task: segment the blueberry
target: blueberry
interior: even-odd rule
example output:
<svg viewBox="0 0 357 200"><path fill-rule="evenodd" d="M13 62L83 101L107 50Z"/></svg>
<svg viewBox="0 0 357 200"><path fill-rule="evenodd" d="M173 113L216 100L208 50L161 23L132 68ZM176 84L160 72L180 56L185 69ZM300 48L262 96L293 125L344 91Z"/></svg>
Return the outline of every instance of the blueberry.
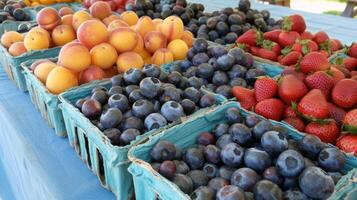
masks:
<svg viewBox="0 0 357 200"><path fill-rule="evenodd" d="M132 112L134 116L143 119L145 119L145 117L154 112L154 106L150 101L143 99L136 101L132 106Z"/></svg>
<svg viewBox="0 0 357 200"><path fill-rule="evenodd" d="M182 174L186 174L190 171L189 167L184 161L178 160L174 160L173 162L175 163L176 167L176 173Z"/></svg>
<svg viewBox="0 0 357 200"><path fill-rule="evenodd" d="M228 132L231 136L232 140L236 143L240 145L246 145L250 143L252 139L252 134L249 128L243 124L239 123L234 123L236 124L231 125Z"/></svg>
<svg viewBox="0 0 357 200"><path fill-rule="evenodd" d="M182 91L174 87L167 87L163 89L163 92L160 97L160 100L162 103L170 101L174 101L179 102L181 101Z"/></svg>
<svg viewBox="0 0 357 200"><path fill-rule="evenodd" d="M272 124L268 121L267 120L263 120L259 122L253 127L252 131L255 138L255 139L260 140L262 136L265 132L269 131L273 128Z"/></svg>
<svg viewBox="0 0 357 200"><path fill-rule="evenodd" d="M303 139L299 141L298 146L299 146L299 150L306 156L309 158L314 159L316 159L318 156L320 152L324 147L324 145L318 137L314 135L306 134L303 138Z"/></svg>
<svg viewBox="0 0 357 200"><path fill-rule="evenodd" d="M231 69L235 62L235 61L234 57L233 57L229 55L222 55L224 56L220 56L217 60L217 63L219 68L224 71L227 71Z"/></svg>
<svg viewBox="0 0 357 200"><path fill-rule="evenodd" d="M188 50L190 51L187 52L187 59L190 61L192 61L193 57L196 55L196 51L192 48Z"/></svg>
<svg viewBox="0 0 357 200"><path fill-rule="evenodd" d="M161 70L160 72L160 76L157 78L162 82L167 82L168 74L168 73Z"/></svg>
<svg viewBox="0 0 357 200"><path fill-rule="evenodd" d="M224 71L217 71L215 72L214 73L212 79L212 83L217 86L219 86L224 85L228 83L229 79L227 75Z"/></svg>
<svg viewBox="0 0 357 200"><path fill-rule="evenodd" d="M216 90L216 86L210 83L211 84L207 84L205 87L205 89L211 92L214 92Z"/></svg>
<svg viewBox="0 0 357 200"><path fill-rule="evenodd" d="M208 178L212 178L216 177L218 171L218 167L215 165L210 163L206 163L203 167L202 169L204 173L205 173Z"/></svg>
<svg viewBox="0 0 357 200"><path fill-rule="evenodd" d="M151 102L153 103L154 107L154 111L156 112L160 112L161 106L160 102L157 100L152 100Z"/></svg>
<svg viewBox="0 0 357 200"><path fill-rule="evenodd" d="M172 161L165 161L160 165L159 169L159 173L165 177L169 179L171 179L175 176L176 170L176 166L174 162Z"/></svg>
<svg viewBox="0 0 357 200"><path fill-rule="evenodd" d="M179 158L181 161L183 153L183 152L181 148L176 147L176 153L174 159L178 160Z"/></svg>
<svg viewBox="0 0 357 200"><path fill-rule="evenodd" d="M329 172L336 172L341 171L346 162L346 159L342 152L338 149L336 148L331 147L323 149L319 154L318 159L319 166L323 168L325 170Z"/></svg>
<svg viewBox="0 0 357 200"><path fill-rule="evenodd" d="M299 186L298 179L295 177L291 177L293 178L286 177L283 182L282 187L282 189L286 190L293 189L297 189Z"/></svg>
<svg viewBox="0 0 357 200"><path fill-rule="evenodd" d="M115 108L109 108L109 109L102 113L102 114L100 117L100 122L103 128L106 129L114 128L119 126L122 119L122 113L119 109Z"/></svg>
<svg viewBox="0 0 357 200"><path fill-rule="evenodd" d="M129 110L124 113L123 114L123 119L126 119L130 117L133 117L132 111L130 110Z"/></svg>
<svg viewBox="0 0 357 200"><path fill-rule="evenodd" d="M246 89L247 85L246 81L242 78L233 78L235 79L231 79L229 83L229 84L231 87L238 86L245 87Z"/></svg>
<svg viewBox="0 0 357 200"><path fill-rule="evenodd" d="M261 180L263 181L260 181L255 185L253 193L256 200L282 200L283 198L283 193L282 191L277 185L270 181L266 180Z"/></svg>
<svg viewBox="0 0 357 200"><path fill-rule="evenodd" d="M228 70L228 75L230 79L239 78L244 78L247 72L247 69L244 67L240 65L234 65L230 70L229 72Z"/></svg>
<svg viewBox="0 0 357 200"><path fill-rule="evenodd" d="M110 128L112 129L107 129L103 131L103 133L111 142L111 144L116 145L120 145L120 137L121 133L120 130L119 130L115 128Z"/></svg>
<svg viewBox="0 0 357 200"><path fill-rule="evenodd" d="M197 77L191 76L193 77L189 77L188 79L188 83L189 87L193 87L197 89L200 89L202 86L203 85L202 80Z"/></svg>
<svg viewBox="0 0 357 200"><path fill-rule="evenodd" d="M212 189L206 186L202 186L198 188L191 194L191 198L195 200L214 200L215 198L215 191Z"/></svg>
<svg viewBox="0 0 357 200"><path fill-rule="evenodd" d="M80 110L81 110L83 105L86 100L87 99L78 99L75 104L75 107L79 109Z"/></svg>
<svg viewBox="0 0 357 200"><path fill-rule="evenodd" d="M246 116L245 121L246 126L248 126L250 128L254 127L260 120L256 115L251 114Z"/></svg>
<svg viewBox="0 0 357 200"><path fill-rule="evenodd" d="M151 113L145 118L144 123L146 129L150 131L151 130L157 129L159 128L167 125L167 122L165 118L161 114L157 113Z"/></svg>
<svg viewBox="0 0 357 200"><path fill-rule="evenodd" d="M233 98L232 89L229 85L222 85L218 87L217 87L215 91L215 93L219 94L227 98L228 99Z"/></svg>
<svg viewBox="0 0 357 200"><path fill-rule="evenodd" d="M242 60L245 55L244 49L243 51L241 48L233 48L228 51L228 55L230 55L235 58L236 63L242 63Z"/></svg>
<svg viewBox="0 0 357 200"><path fill-rule="evenodd" d="M159 94L161 87L161 82L157 78L151 77L146 77L148 78L144 78L140 83L140 90L142 95L148 98L153 98Z"/></svg>
<svg viewBox="0 0 357 200"><path fill-rule="evenodd" d="M317 167L309 167L304 170L301 174L299 178L299 185L303 193L304 193L311 198L322 199L326 199L330 197L334 191L334 187L335 188L333 179L329 176L321 169Z"/></svg>
<svg viewBox="0 0 357 200"><path fill-rule="evenodd" d="M269 154L274 156L279 154L287 149L288 149L288 142L284 135L278 132L274 131L269 131L265 133L264 133L261 139L261 144L262 146Z"/></svg>
<svg viewBox="0 0 357 200"><path fill-rule="evenodd" d="M205 161L204 158L203 152L201 151L197 148L188 148L184 155L184 161L189 165L191 169L199 169L203 167Z"/></svg>
<svg viewBox="0 0 357 200"><path fill-rule="evenodd" d="M159 66L158 66L154 64L146 64L143 68L142 70L143 74L147 77L153 77L158 78L160 75L160 70Z"/></svg>
<svg viewBox="0 0 357 200"><path fill-rule="evenodd" d="M182 174L175 174L175 175L172 181L173 181L173 183L177 185L183 192L187 194L191 194L193 190L193 183L190 177L187 176Z"/></svg>
<svg viewBox="0 0 357 200"><path fill-rule="evenodd" d="M264 172L263 173L263 179L269 180L270 181L278 185L281 185L283 181L283 177L279 174L277 168L273 166L266 168Z"/></svg>
<svg viewBox="0 0 357 200"><path fill-rule="evenodd" d="M256 78L260 76L264 76L265 74L265 72L263 70L259 69L249 69L246 74L245 78L248 84L253 85L255 82Z"/></svg>
<svg viewBox="0 0 357 200"><path fill-rule="evenodd" d="M206 52L208 47L208 42L206 40L202 39L196 39L194 43L193 44L193 48L195 52L199 53Z"/></svg>
<svg viewBox="0 0 357 200"><path fill-rule="evenodd" d="M198 66L198 70L197 72L199 77L207 79L211 78L214 72L214 70L213 66L207 63L203 63L199 65Z"/></svg>
<svg viewBox="0 0 357 200"><path fill-rule="evenodd" d="M121 143L125 145L128 145L129 144L136 139L136 137L140 135L140 131L136 129L126 129L120 136Z"/></svg>
<svg viewBox="0 0 357 200"><path fill-rule="evenodd" d="M218 191L216 195L216 199L219 200L236 200L245 199L245 197L244 193L239 187L232 185L228 185L223 187L219 190Z"/></svg>
<svg viewBox="0 0 357 200"><path fill-rule="evenodd" d="M183 77L182 76L179 72L175 71L174 71L168 74L168 82L176 86L178 86L180 83Z"/></svg>
<svg viewBox="0 0 357 200"><path fill-rule="evenodd" d="M205 173L203 171L199 170L193 170L191 171L186 175L190 177L193 183L194 188L197 188L201 186L206 186L208 183L209 179Z"/></svg>
<svg viewBox="0 0 357 200"><path fill-rule="evenodd" d="M333 180L335 184L336 185L340 179L341 179L343 175L339 172L327 172L328 174Z"/></svg>
<svg viewBox="0 0 357 200"><path fill-rule="evenodd" d="M222 46L220 46L216 45L218 46L214 46L210 48L209 48L208 52L209 50L210 55L217 59L218 58L222 56L227 54L227 50Z"/></svg>
<svg viewBox="0 0 357 200"><path fill-rule="evenodd" d="M180 63L181 70L185 72L186 70L187 72L187 69L191 67L193 65L189 60L185 60Z"/></svg>
<svg viewBox="0 0 357 200"><path fill-rule="evenodd" d="M309 159L305 157L304 158L305 168L312 166L315 166L315 164Z"/></svg>
<svg viewBox="0 0 357 200"><path fill-rule="evenodd" d="M102 91L107 92L108 91L107 88L106 88L102 86L99 86L95 87L91 90L91 94L93 94L98 91Z"/></svg>
<svg viewBox="0 0 357 200"><path fill-rule="evenodd" d="M252 191L254 186L259 180L260 178L258 174L253 170L249 168L244 167L238 169L232 174L231 179L231 184L239 187L245 191Z"/></svg>
<svg viewBox="0 0 357 200"><path fill-rule="evenodd" d="M158 172L159 170L159 166L160 168L161 163L159 163L153 162L155 163L151 163L151 167L156 171Z"/></svg>
<svg viewBox="0 0 357 200"><path fill-rule="evenodd" d="M197 143L201 145L207 146L208 145L213 144L215 143L215 139L213 135L211 133L207 132L204 132L200 134L197 139Z"/></svg>
<svg viewBox="0 0 357 200"><path fill-rule="evenodd" d="M288 190L284 192L284 194L283 199L286 200L309 200L309 198L303 193L299 190Z"/></svg>
<svg viewBox="0 0 357 200"><path fill-rule="evenodd" d="M218 169L217 176L218 177L220 177L225 179L229 181L230 181L232 175L236 169L235 168L231 168L226 166L222 166Z"/></svg>
<svg viewBox="0 0 357 200"><path fill-rule="evenodd" d="M144 129L144 125L141 119L140 119L136 117L127 117L129 118L125 118L122 122L120 126L122 131L124 131L128 129L135 129L142 130Z"/></svg>
<svg viewBox="0 0 357 200"><path fill-rule="evenodd" d="M102 112L102 108L100 103L97 100L93 99L89 99L85 100L82 106L81 112L88 118L90 119L94 119L100 116Z"/></svg>
<svg viewBox="0 0 357 200"><path fill-rule="evenodd" d="M251 192L244 192L245 198L245 200L254 200L254 194Z"/></svg>
<svg viewBox="0 0 357 200"><path fill-rule="evenodd" d="M212 66L214 71L217 71L219 69L217 63L217 59L215 58L210 58L208 62L208 64Z"/></svg>
<svg viewBox="0 0 357 200"><path fill-rule="evenodd" d="M289 139L290 135L289 137L289 130L286 128L279 125L274 125L272 129L272 131L276 131L282 134L287 139Z"/></svg>
<svg viewBox="0 0 357 200"><path fill-rule="evenodd" d="M201 98L199 102L199 106L202 108L210 107L211 106L215 104L216 103L216 99L214 95L212 94L204 94Z"/></svg>
<svg viewBox="0 0 357 200"><path fill-rule="evenodd" d="M176 147L171 142L162 140L164 141L160 141L157 143L155 145L152 149L150 153L151 158L154 160L159 162L167 160L171 160L175 157L176 151Z"/></svg>
<svg viewBox="0 0 357 200"><path fill-rule="evenodd" d="M123 88L120 86L115 86L111 87L108 93L109 96L111 96L115 94L122 94L123 92Z"/></svg>
<svg viewBox="0 0 357 200"><path fill-rule="evenodd" d="M144 100L146 99L142 94L140 89L134 89L129 95L129 100L131 103L135 103L135 102L140 100Z"/></svg>
<svg viewBox="0 0 357 200"><path fill-rule="evenodd" d="M182 77L180 84L179 83L178 88L183 89L187 88L189 84L188 82L188 78L186 77Z"/></svg>
<svg viewBox="0 0 357 200"><path fill-rule="evenodd" d="M218 148L223 149L227 144L228 146L228 144L233 142L231 136L229 134L225 134L221 136L220 136L217 141L216 143L217 147L220 147Z"/></svg>
<svg viewBox="0 0 357 200"><path fill-rule="evenodd" d="M223 187L230 184L229 183L227 180L226 180L220 177L216 177L212 179L211 179L208 184L208 186L216 192L218 191Z"/></svg>
<svg viewBox="0 0 357 200"><path fill-rule="evenodd" d="M216 138L218 138L224 134L227 134L228 133L229 125L225 123L220 123L222 124L219 124L216 126L215 127L213 130L214 131L212 131Z"/></svg>
<svg viewBox="0 0 357 200"><path fill-rule="evenodd" d="M130 69L129 70L125 72L123 77L126 84L129 85L131 84L138 85L141 80L143 79L144 75L142 71L138 69L132 68Z"/></svg>
<svg viewBox="0 0 357 200"><path fill-rule="evenodd" d="M210 163L216 164L220 163L221 160L220 157L221 150L217 147L214 145L210 145L212 144L205 146L204 152L205 160Z"/></svg>
<svg viewBox="0 0 357 200"><path fill-rule="evenodd" d="M207 63L209 60L209 56L208 58L207 54L203 53L199 53L195 55L192 59L192 61L193 65L198 66L203 63Z"/></svg>
<svg viewBox="0 0 357 200"><path fill-rule="evenodd" d="M182 103L180 103L183 108L184 112L189 115L190 114L194 113L196 108L196 104L192 101L188 99L185 99L180 102Z"/></svg>
<svg viewBox="0 0 357 200"><path fill-rule="evenodd" d="M226 119L228 124L241 123L243 122L243 118L240 113L239 109L232 107L233 108L228 108L225 113L225 119Z"/></svg>
<svg viewBox="0 0 357 200"><path fill-rule="evenodd" d="M244 164L248 167L254 170L259 173L262 173L267 168L271 165L271 161L270 157L268 153L264 151L256 149L257 148L249 148L249 149L245 151L244 158Z"/></svg>
<svg viewBox="0 0 357 200"><path fill-rule="evenodd" d="M185 98L189 99L195 103L196 104L198 103L201 97L201 92L197 89L193 87L189 87L185 89L183 95Z"/></svg>
<svg viewBox="0 0 357 200"><path fill-rule="evenodd" d="M185 115L182 107L179 103L172 101L167 101L169 102L164 103L161 108L161 114L170 122L172 122L180 119L181 117Z"/></svg>
<svg viewBox="0 0 357 200"><path fill-rule="evenodd" d="M233 143L230 143L225 146L224 147L221 152L221 159L223 163L230 167L236 167L240 166L243 160L244 154L244 149L237 144Z"/></svg>
<svg viewBox="0 0 357 200"><path fill-rule="evenodd" d="M285 177L295 177L299 175L301 173L305 166L304 163L304 159L302 155L298 152L294 150L286 150L280 154L277 160L276 166L279 172L279 173Z"/></svg>
<svg viewBox="0 0 357 200"><path fill-rule="evenodd" d="M95 99L96 100L102 105L103 105L107 104L108 100L108 96L107 92L100 90L101 91L96 91L92 94L91 99Z"/></svg>
<svg viewBox="0 0 357 200"><path fill-rule="evenodd" d="M127 96L129 96L131 92L137 89L140 89L138 85L129 85L125 87L124 90L124 94Z"/></svg>

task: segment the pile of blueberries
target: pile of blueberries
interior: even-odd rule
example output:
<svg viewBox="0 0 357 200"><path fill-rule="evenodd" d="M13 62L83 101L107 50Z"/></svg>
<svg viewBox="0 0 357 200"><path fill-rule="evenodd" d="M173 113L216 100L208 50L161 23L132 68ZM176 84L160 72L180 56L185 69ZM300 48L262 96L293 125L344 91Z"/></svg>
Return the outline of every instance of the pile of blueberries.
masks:
<svg viewBox="0 0 357 200"><path fill-rule="evenodd" d="M228 108L225 113L226 122L219 124L210 132L203 132L197 137L196 145L188 148L183 151L170 142L165 140L159 141L151 150L152 167L162 175L172 181L185 193L198 200L248 200L252 199L261 200L273 199L278 200L293 200L326 199L334 192L335 185L342 176L340 172L346 162L344 154L338 149L328 146L317 137L312 135L307 135L298 142L289 138L287 130L278 126L273 126L268 120L261 120L254 115L248 115L245 119L241 116L239 110L235 108Z"/></svg>
<svg viewBox="0 0 357 200"><path fill-rule="evenodd" d="M22 9L26 6L23 2L19 2L10 0L1 0L0 3L0 23L1 23L6 20L17 21L28 21L30 20L30 16Z"/></svg>
<svg viewBox="0 0 357 200"><path fill-rule="evenodd" d="M176 122L182 117L193 113L201 108L210 107L216 103L216 99L214 95L210 94L203 94L197 87L193 87L197 80L190 80L179 77L174 73L169 74L160 70L158 66L150 64L145 66L142 70L133 68L124 73L111 78L112 87L108 90L104 87L100 86L93 88L90 96L76 101L75 106L95 125L108 137L113 145L124 146L129 144L139 135L151 130L160 128L172 122Z"/></svg>
<svg viewBox="0 0 357 200"><path fill-rule="evenodd" d="M211 91L229 98L233 97L231 90L233 86L240 86L249 88L253 87L257 77L266 75L265 71L259 68L253 66L254 62L251 54L245 52L239 48L235 48L228 50L220 45L209 46L208 42L204 39L198 39L193 43L193 47L188 51L186 60L184 60L177 65L174 65L170 70L180 73L185 77L189 78L193 77L197 77L204 87Z"/></svg>

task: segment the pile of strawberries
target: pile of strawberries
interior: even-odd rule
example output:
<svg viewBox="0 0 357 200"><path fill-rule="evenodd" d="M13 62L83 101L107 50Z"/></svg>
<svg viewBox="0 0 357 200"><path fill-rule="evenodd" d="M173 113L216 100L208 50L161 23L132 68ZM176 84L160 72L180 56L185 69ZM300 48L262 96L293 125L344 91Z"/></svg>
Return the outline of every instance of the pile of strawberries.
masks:
<svg viewBox="0 0 357 200"><path fill-rule="evenodd" d="M323 31L315 33L314 35L306 30L306 26L304 18L301 15L296 14L283 18L282 29L277 29L269 32L263 33L255 29L252 29L246 32L236 40L237 46L251 53L256 56L273 61L278 62L282 65L287 66L295 65L302 57L311 52L319 52L328 57L334 52L343 48L343 47L340 41L336 39L330 39L328 35Z"/></svg>
<svg viewBox="0 0 357 200"><path fill-rule="evenodd" d="M357 133L357 80L346 75L337 68L331 65L325 55L319 52L310 52L300 60L296 67L286 67L280 77L275 79L268 77L262 77L257 79L252 90L241 87L233 87L232 92L243 108L253 111L267 118L288 123L299 131L318 136L323 142L334 144L346 152L353 152L357 157L357 135L352 135Z"/></svg>

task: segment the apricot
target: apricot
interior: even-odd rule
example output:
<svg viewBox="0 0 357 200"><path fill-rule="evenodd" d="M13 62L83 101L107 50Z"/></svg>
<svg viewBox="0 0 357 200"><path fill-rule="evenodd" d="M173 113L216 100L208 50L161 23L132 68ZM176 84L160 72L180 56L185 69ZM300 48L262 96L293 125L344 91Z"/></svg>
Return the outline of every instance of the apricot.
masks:
<svg viewBox="0 0 357 200"><path fill-rule="evenodd" d="M51 5L57 2L55 1L57 0L39 0L39 3L43 5Z"/></svg>
<svg viewBox="0 0 357 200"><path fill-rule="evenodd" d="M9 32L5 32L1 37L1 43L5 48L9 48L12 44L16 42L20 42L24 40L24 36L19 33L15 31L7 31Z"/></svg>
<svg viewBox="0 0 357 200"><path fill-rule="evenodd" d="M104 76L106 75L103 69L97 66L93 65L92 65L80 73L79 77L79 84L83 84L96 80L100 80L106 77Z"/></svg>
<svg viewBox="0 0 357 200"><path fill-rule="evenodd" d="M34 71L35 76L43 83L46 83L47 78L49 73L57 66L55 63L48 61L49 62L44 62L40 64L38 64Z"/></svg>
<svg viewBox="0 0 357 200"><path fill-rule="evenodd" d="M107 43L103 43L93 47L90 51L91 59L91 63L103 69L107 69L113 67L114 64L116 63L118 55L116 50L114 47Z"/></svg>
<svg viewBox="0 0 357 200"><path fill-rule="evenodd" d="M145 47L150 53L154 53L157 50L161 48L165 48L167 44L167 40L165 35L158 31L151 31L146 34L144 40Z"/></svg>
<svg viewBox="0 0 357 200"><path fill-rule="evenodd" d="M117 66L118 72L122 73L125 72L131 68L135 68L140 69L143 67L144 63L143 59L142 58L138 53L134 52L127 52L120 54L117 61Z"/></svg>
<svg viewBox="0 0 357 200"><path fill-rule="evenodd" d="M47 62L52 62L50 60L46 59L41 59L37 60L31 64L30 69L30 71L34 72L37 66L42 63Z"/></svg>
<svg viewBox="0 0 357 200"><path fill-rule="evenodd" d="M153 62L152 61L152 57L150 56L151 57L144 58L144 63L147 64L152 64Z"/></svg>
<svg viewBox="0 0 357 200"><path fill-rule="evenodd" d="M24 39L24 43L25 47L28 51L35 50L37 50L48 49L50 45L50 39L49 33L45 30L39 27L36 29L31 29L26 35Z"/></svg>
<svg viewBox="0 0 357 200"><path fill-rule="evenodd" d="M52 32L52 39L55 45L58 46L62 46L76 39L76 34L72 26L66 25L58 25Z"/></svg>
<svg viewBox="0 0 357 200"><path fill-rule="evenodd" d="M91 48L94 46L107 41L108 39L109 34L106 27L101 21L93 20L89 20L84 22L84 23L80 25L77 31L77 37L80 42L84 45L89 48Z"/></svg>
<svg viewBox="0 0 357 200"><path fill-rule="evenodd" d="M56 9L49 7L45 7L38 12L36 19L37 22L40 27L45 29L49 31L53 30L56 26L60 24L61 20L61 18Z"/></svg>
<svg viewBox="0 0 357 200"><path fill-rule="evenodd" d="M92 17L89 13L84 10L83 10L76 12L73 16L72 25L75 30L77 30L80 25L86 21L92 19Z"/></svg>
<svg viewBox="0 0 357 200"><path fill-rule="evenodd" d="M104 70L105 74L105 78L110 78L118 74L118 71L116 66L112 67L108 69Z"/></svg>
<svg viewBox="0 0 357 200"><path fill-rule="evenodd" d="M194 35L189 31L184 31L183 34L180 39L184 41L187 45L188 47L192 47L193 43L193 41Z"/></svg>
<svg viewBox="0 0 357 200"><path fill-rule="evenodd" d="M59 54L58 59L59 64L73 71L74 72L80 72L87 68L88 68L91 63L91 56L87 47L78 42L70 42L62 47Z"/></svg>
<svg viewBox="0 0 357 200"><path fill-rule="evenodd" d="M140 18L135 26L135 30L144 38L146 34L147 33L155 30L155 26L151 18L147 16L144 16Z"/></svg>
<svg viewBox="0 0 357 200"><path fill-rule="evenodd" d="M168 45L167 47L172 53L174 57L174 60L182 60L186 58L187 53L189 49L187 45L183 40L177 39L176 40L172 40Z"/></svg>
<svg viewBox="0 0 357 200"><path fill-rule="evenodd" d="M120 19L120 17L116 15L111 15L102 20L104 24L108 27L111 22L117 19Z"/></svg>
<svg viewBox="0 0 357 200"><path fill-rule="evenodd" d="M132 51L137 45L137 44L140 39L140 35L133 30L127 27L121 27L116 29L111 32L109 38L109 42L119 53L122 52Z"/></svg>
<svg viewBox="0 0 357 200"><path fill-rule="evenodd" d="M50 33L46 30L38 26L33 28L29 31L37 31L43 33L47 37L49 41L51 41L51 37Z"/></svg>
<svg viewBox="0 0 357 200"><path fill-rule="evenodd" d="M24 42L17 42L13 43L9 48L9 51L10 55L15 56L13 57L19 56L27 52L27 50L24 45Z"/></svg>
<svg viewBox="0 0 357 200"><path fill-rule="evenodd" d="M174 61L174 57L172 52L169 50L165 48L161 48L156 51L152 57L151 62L152 60L152 63L157 65L159 66L164 64L169 63Z"/></svg>
<svg viewBox="0 0 357 200"><path fill-rule="evenodd" d="M153 19L153 22L155 26L155 30L158 31L160 31L161 26L163 22L163 20L159 18L155 18L157 19Z"/></svg>
<svg viewBox="0 0 357 200"><path fill-rule="evenodd" d="M112 11L111 10L110 4L104 1L98 1L96 2L90 6L89 10L91 15L94 17L99 19L102 20L110 15Z"/></svg>
<svg viewBox="0 0 357 200"><path fill-rule="evenodd" d="M144 60L148 58L152 59L151 58L151 54L145 49L144 49L140 52L137 53L144 59Z"/></svg>
<svg viewBox="0 0 357 200"><path fill-rule="evenodd" d="M60 66L58 66L53 69L50 72L47 77L46 84L46 86L51 93L55 94L59 94L73 87L78 86L78 81L77 76L70 71L70 70Z"/></svg>
<svg viewBox="0 0 357 200"><path fill-rule="evenodd" d="M121 12L120 18L126 22L129 26L131 26L135 25L138 21L139 18L135 12L131 11L126 11L122 13Z"/></svg>
<svg viewBox="0 0 357 200"><path fill-rule="evenodd" d="M61 17L72 14L74 13L72 9L69 7L62 7L58 12L59 16Z"/></svg>
<svg viewBox="0 0 357 200"><path fill-rule="evenodd" d="M61 19L61 23L59 24L64 25L68 25L72 27L72 25L73 15L71 14L70 14L63 16Z"/></svg>
<svg viewBox="0 0 357 200"><path fill-rule="evenodd" d="M124 21L120 19L117 19L113 21L108 25L108 31L111 32L116 29L120 27L128 27L129 25Z"/></svg>
<svg viewBox="0 0 357 200"><path fill-rule="evenodd" d="M175 16L169 16L171 17L167 17L162 23L161 28L160 28L162 33L167 37L168 41L171 41L175 39L179 39L181 38L184 31L184 25L182 21L179 17Z"/></svg>
<svg viewBox="0 0 357 200"><path fill-rule="evenodd" d="M144 47L144 42L142 37L138 34L138 41L136 47L132 50L137 53L138 53L142 51L143 51Z"/></svg>

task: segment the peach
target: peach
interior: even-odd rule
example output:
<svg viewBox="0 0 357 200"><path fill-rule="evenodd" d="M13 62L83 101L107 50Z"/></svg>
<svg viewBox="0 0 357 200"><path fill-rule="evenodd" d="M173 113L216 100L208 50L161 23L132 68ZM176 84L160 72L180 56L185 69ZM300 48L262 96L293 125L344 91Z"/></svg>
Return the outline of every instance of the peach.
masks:
<svg viewBox="0 0 357 200"><path fill-rule="evenodd" d="M167 40L165 35L158 31L149 31L145 36L144 41L145 47L149 52L153 53L157 50L161 48L165 48L167 44Z"/></svg>
<svg viewBox="0 0 357 200"><path fill-rule="evenodd" d="M176 40L172 40L168 45L167 48L173 53L174 59L175 60L182 60L186 58L187 53L189 49L187 45L183 40L177 39Z"/></svg>
<svg viewBox="0 0 357 200"><path fill-rule="evenodd" d="M80 25L84 22L91 19L92 17L89 13L84 10L83 10L76 12L73 16L72 25L75 30L77 30Z"/></svg>
<svg viewBox="0 0 357 200"><path fill-rule="evenodd" d="M47 62L52 62L50 60L46 59L41 59L37 60L31 64L30 69L30 71L34 72L37 66L42 63Z"/></svg>
<svg viewBox="0 0 357 200"><path fill-rule="evenodd" d="M62 7L58 12L59 16L61 17L72 14L74 13L72 9L69 7Z"/></svg>
<svg viewBox="0 0 357 200"><path fill-rule="evenodd" d="M142 58L138 53L134 52L127 52L120 54L117 61L117 66L118 72L122 73L125 72L131 68L135 68L140 69L143 67L144 63L143 59Z"/></svg>
<svg viewBox="0 0 357 200"><path fill-rule="evenodd" d="M156 31L160 31L161 26L163 22L163 20L159 18L157 18L153 20L154 26L155 24L155 29Z"/></svg>
<svg viewBox="0 0 357 200"><path fill-rule="evenodd" d="M110 78L118 74L118 71L116 66L114 67L112 67L108 69L104 70L105 74L105 78Z"/></svg>
<svg viewBox="0 0 357 200"><path fill-rule="evenodd" d="M135 30L144 38L146 34L147 33L155 30L155 26L151 18L147 16L142 16L138 21L135 27Z"/></svg>
<svg viewBox="0 0 357 200"><path fill-rule="evenodd" d="M51 93L55 94L59 94L73 87L78 86L78 81L77 76L70 71L70 70L60 66L57 66L48 74L46 82L46 86Z"/></svg>
<svg viewBox="0 0 357 200"><path fill-rule="evenodd" d="M64 25L68 25L72 27L72 25L73 15L71 14L67 15L66 15L61 18L61 23L59 24Z"/></svg>
<svg viewBox="0 0 357 200"><path fill-rule="evenodd" d="M114 30L110 33L109 42L119 53L124 52L131 51L136 47L138 42L140 39L140 35L133 30L127 27L121 27Z"/></svg>
<svg viewBox="0 0 357 200"><path fill-rule="evenodd" d="M136 13L132 11L126 11L122 13L121 12L120 18L126 22L128 24L130 25L128 26L132 26L136 24L139 18L138 17Z"/></svg>
<svg viewBox="0 0 357 200"><path fill-rule="evenodd" d="M142 51L143 51L144 47L144 42L142 38L139 34L137 34L138 36L138 41L136 47L132 50L137 53L138 53Z"/></svg>
<svg viewBox="0 0 357 200"><path fill-rule="evenodd" d="M194 35L189 31L184 31L183 34L180 39L184 41L187 45L188 47L192 47L193 43L193 41Z"/></svg>
<svg viewBox="0 0 357 200"><path fill-rule="evenodd" d="M151 58L151 55L152 57L151 53L150 53L145 49L144 49L140 52L137 53L144 59L144 60L148 58L152 59Z"/></svg>
<svg viewBox="0 0 357 200"><path fill-rule="evenodd" d="M94 46L107 41L108 39L109 34L106 27L101 21L93 20L89 20L84 22L84 23L80 25L77 31L77 37L82 44L89 48L91 48Z"/></svg>
<svg viewBox="0 0 357 200"><path fill-rule="evenodd" d="M43 5L51 5L56 3L56 0L39 0L39 3Z"/></svg>
<svg viewBox="0 0 357 200"><path fill-rule="evenodd" d="M24 42L25 48L29 51L33 50L37 50L48 49L50 45L50 39L49 33L45 30L39 27L37 28L31 29L26 35L24 39Z"/></svg>
<svg viewBox="0 0 357 200"><path fill-rule="evenodd" d="M120 19L117 19L113 21L106 27L108 27L108 31L111 32L116 29L120 27L128 27L128 24L124 21Z"/></svg>
<svg viewBox="0 0 357 200"><path fill-rule="evenodd" d="M147 64L152 64L152 57L150 56L151 57L144 58L144 63Z"/></svg>
<svg viewBox="0 0 357 200"><path fill-rule="evenodd" d="M39 11L37 15L36 20L40 27L50 31L54 29L56 26L60 24L61 20L61 18L58 13L56 9L49 7L45 7Z"/></svg>
<svg viewBox="0 0 357 200"><path fill-rule="evenodd" d="M104 24L108 27L111 22L117 19L120 19L120 17L116 15L111 15L102 20Z"/></svg>
<svg viewBox="0 0 357 200"><path fill-rule="evenodd" d="M175 39L179 39L181 38L184 31L184 25L182 21L179 17L175 16L171 16L169 17L168 17L163 21L161 26L160 28L162 33L167 37L168 41L171 41Z"/></svg>
<svg viewBox="0 0 357 200"><path fill-rule="evenodd" d="M49 62L44 62L40 64L38 64L34 71L34 75L43 83L47 83L46 82L48 75L52 69L53 70L57 65L55 63L48 61Z"/></svg>
<svg viewBox="0 0 357 200"><path fill-rule="evenodd" d="M72 26L66 25L58 25L52 32L52 39L55 45L58 46L62 46L76 39L76 34Z"/></svg>
<svg viewBox="0 0 357 200"><path fill-rule="evenodd" d="M49 39L47 40L51 40L51 36L49 32L46 30L38 26L37 26L33 28L29 31L37 31L42 33Z"/></svg>
<svg viewBox="0 0 357 200"><path fill-rule="evenodd" d="M19 56L27 52L27 50L24 45L24 42L17 42L13 43L9 48L9 51L10 55L15 56L13 57Z"/></svg>
<svg viewBox="0 0 357 200"><path fill-rule="evenodd" d="M107 69L113 67L114 64L116 63L118 55L116 50L114 47L107 43L103 43L93 47L90 51L91 59L91 63L103 69Z"/></svg>
<svg viewBox="0 0 357 200"><path fill-rule="evenodd" d="M98 1L96 2L90 6L89 11L90 9L90 14L94 17L99 19L102 20L110 15L112 11L111 10L110 4L104 1Z"/></svg>
<svg viewBox="0 0 357 200"><path fill-rule="evenodd" d="M174 57L172 52L169 50L165 48L162 48L157 50L152 57L152 63L157 65L160 66L164 64L169 63L174 61Z"/></svg>
<svg viewBox="0 0 357 200"><path fill-rule="evenodd" d="M80 43L76 42L70 42L62 47L59 54L58 59L59 64L73 71L74 72L80 72L88 68L91 63L91 56L87 47L86 47Z"/></svg>
<svg viewBox="0 0 357 200"><path fill-rule="evenodd" d="M104 76L106 75L103 69L97 66L93 65L92 65L80 73L79 77L79 84L83 84L96 80L100 80L106 77Z"/></svg>
<svg viewBox="0 0 357 200"><path fill-rule="evenodd" d="M24 37L19 33L15 31L7 31L9 32L5 32L1 37L1 43L5 48L9 48L12 44L16 42L20 42L24 40Z"/></svg>

